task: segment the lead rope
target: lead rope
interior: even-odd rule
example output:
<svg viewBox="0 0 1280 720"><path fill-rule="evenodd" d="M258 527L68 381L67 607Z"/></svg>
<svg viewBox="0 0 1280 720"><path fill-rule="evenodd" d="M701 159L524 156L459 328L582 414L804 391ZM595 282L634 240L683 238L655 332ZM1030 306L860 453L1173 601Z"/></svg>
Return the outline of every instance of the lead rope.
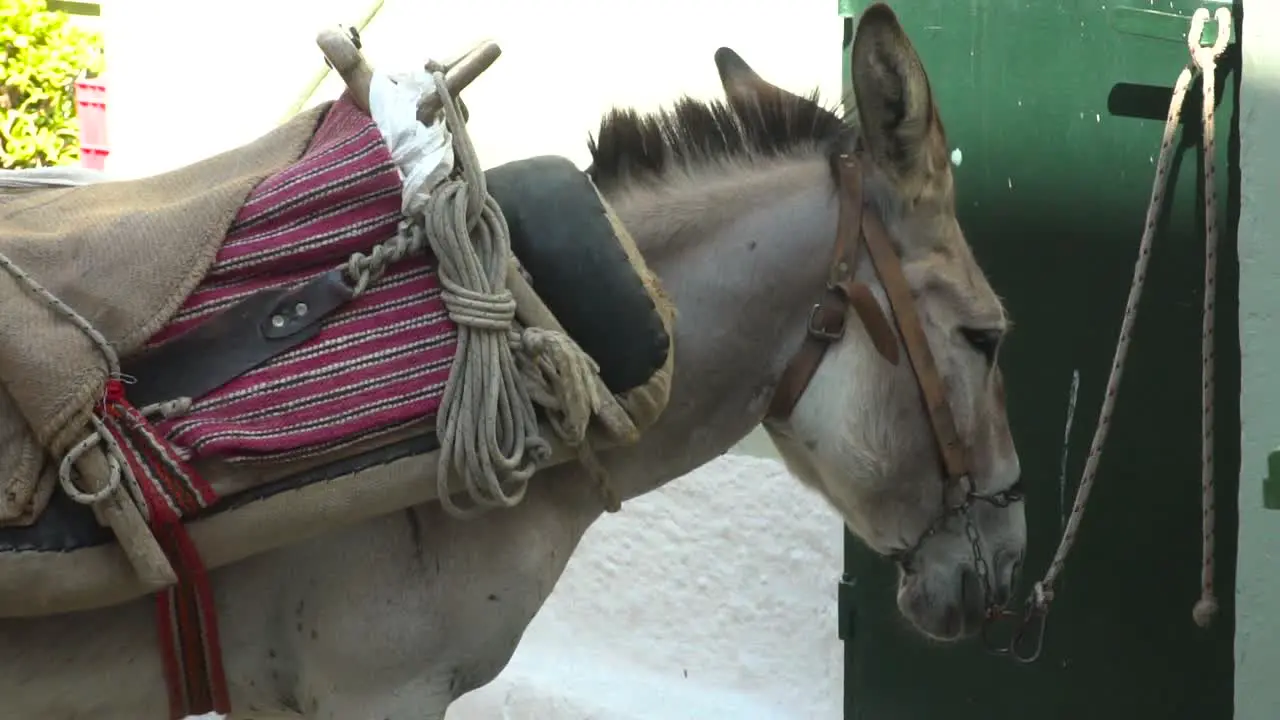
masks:
<svg viewBox="0 0 1280 720"><path fill-rule="evenodd" d="M1164 199L1173 144L1186 94L1197 74L1203 78L1203 112L1206 244L1205 287L1202 326L1202 555L1201 596L1192 613L1197 624L1206 628L1219 608L1214 592L1214 529L1215 519L1213 474L1214 326L1217 239L1214 146L1214 92L1216 60L1225 50L1230 33L1231 13L1225 8L1219 7L1214 15L1218 31L1213 46L1201 46L1200 38L1210 15L1204 7L1194 13L1187 38L1191 59L1180 74L1174 88L1157 163L1156 174L1122 324L1099 418L1073 506L1058 548L1043 579L1035 584L1023 628L1013 639L1016 644L1031 615L1046 616L1054 597L1055 583L1074 544L1096 476L1098 465L1109 428L1139 307L1159 215ZM1035 655L1039 655L1040 637Z"/></svg>
<svg viewBox="0 0 1280 720"><path fill-rule="evenodd" d="M1202 78L1203 169L1205 188L1205 257L1202 323L1202 544L1201 597L1193 609L1193 618L1200 627L1208 627L1219 609L1214 586L1215 567L1214 562L1216 512L1214 477L1214 453L1215 357L1214 350L1218 230L1217 221L1215 143L1216 61L1225 50L1231 27L1231 14L1225 7L1219 7L1215 13L1217 35L1214 44L1208 47L1200 46L1200 34L1209 18L1208 10L1200 7L1195 14L1188 42L1194 64L1199 67Z"/></svg>

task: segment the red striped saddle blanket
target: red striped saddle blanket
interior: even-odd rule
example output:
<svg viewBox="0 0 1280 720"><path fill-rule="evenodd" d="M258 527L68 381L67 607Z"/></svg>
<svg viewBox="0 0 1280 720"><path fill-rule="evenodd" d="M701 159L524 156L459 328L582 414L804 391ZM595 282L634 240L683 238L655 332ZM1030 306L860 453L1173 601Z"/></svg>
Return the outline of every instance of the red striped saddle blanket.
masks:
<svg viewBox="0 0 1280 720"><path fill-rule="evenodd" d="M188 413L157 423L157 428L187 460L213 456L231 462L295 459L325 452L356 437L369 438L436 414L456 347L457 327L447 316L440 295L435 259L428 253L396 262L365 292L325 318L315 336L196 399ZM151 348L203 323L219 311L263 289L290 288L345 263L353 252L367 252L396 234L401 205L401 180L383 137L371 119L344 99L334 103L300 160L260 184L244 202L209 273L169 324L148 342Z"/></svg>

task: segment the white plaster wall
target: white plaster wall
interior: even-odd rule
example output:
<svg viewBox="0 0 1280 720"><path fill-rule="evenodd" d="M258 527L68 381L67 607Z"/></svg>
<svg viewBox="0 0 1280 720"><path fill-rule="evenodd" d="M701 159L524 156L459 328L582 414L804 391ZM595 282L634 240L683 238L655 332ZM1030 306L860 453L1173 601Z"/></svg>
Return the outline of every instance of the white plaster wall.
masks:
<svg viewBox="0 0 1280 720"><path fill-rule="evenodd" d="M773 453L767 439L754 433L735 452L600 521L590 532L550 601L531 627L510 666L494 684L463 698L448 718L664 720L731 717L746 720L838 719L843 695L835 593L841 566L842 524L818 499L785 475L776 461L745 457ZM398 70L458 54L485 37L498 41L505 53L464 95L471 111L470 131L486 166L536 154L557 153L586 166L586 138L612 104L651 108L685 93L703 97L721 94L711 55L721 44L735 48L767 78L795 90L818 88L832 101L840 94L840 23L831 0L785 4L772 0L650 0L642 4L593 0L475 0L447 3L389 0L362 36L371 65ZM108 44L110 171L127 175L158 173L247 142L277 124L323 64L313 38L321 26L359 21L370 3L332 0L229 0L207 5L161 0L105 0L102 19ZM337 97L342 82L331 76L310 102Z"/></svg>
<svg viewBox="0 0 1280 720"><path fill-rule="evenodd" d="M1242 355L1242 462L1239 505L1239 545L1237 571L1236 664L1236 720L1273 720L1280 717L1280 691L1276 683L1280 660L1280 511L1264 510L1261 501L1261 478L1266 474L1266 454L1280 444L1280 296L1280 206L1275 201L1280 192L1280 137L1275 133L1280 119L1280 3L1256 0L1246 3L1242 37L1244 58L1240 108L1242 206L1238 239L1240 262L1240 312Z"/></svg>

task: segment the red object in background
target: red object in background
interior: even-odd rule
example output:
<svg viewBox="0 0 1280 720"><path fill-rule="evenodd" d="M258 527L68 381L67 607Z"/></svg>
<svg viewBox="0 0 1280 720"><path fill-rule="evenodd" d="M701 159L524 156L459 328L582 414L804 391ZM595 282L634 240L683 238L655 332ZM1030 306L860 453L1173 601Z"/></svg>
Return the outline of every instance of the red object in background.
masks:
<svg viewBox="0 0 1280 720"><path fill-rule="evenodd" d="M99 77L91 79L83 78L75 82L75 98L80 127L81 166L102 171L105 167L105 161L109 153L106 128L106 102L107 88L104 78Z"/></svg>

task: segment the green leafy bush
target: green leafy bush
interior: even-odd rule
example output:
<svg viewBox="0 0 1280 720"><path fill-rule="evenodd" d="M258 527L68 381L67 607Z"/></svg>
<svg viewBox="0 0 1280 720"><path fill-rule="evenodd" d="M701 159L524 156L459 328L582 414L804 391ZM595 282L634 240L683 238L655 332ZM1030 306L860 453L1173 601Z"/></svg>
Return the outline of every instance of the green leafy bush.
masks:
<svg viewBox="0 0 1280 720"><path fill-rule="evenodd" d="M0 168L11 169L65 164L79 160L79 125L76 115L74 83L81 72L96 74L102 70L101 34L72 25L66 13L48 11L45 0L0 0Z"/></svg>

